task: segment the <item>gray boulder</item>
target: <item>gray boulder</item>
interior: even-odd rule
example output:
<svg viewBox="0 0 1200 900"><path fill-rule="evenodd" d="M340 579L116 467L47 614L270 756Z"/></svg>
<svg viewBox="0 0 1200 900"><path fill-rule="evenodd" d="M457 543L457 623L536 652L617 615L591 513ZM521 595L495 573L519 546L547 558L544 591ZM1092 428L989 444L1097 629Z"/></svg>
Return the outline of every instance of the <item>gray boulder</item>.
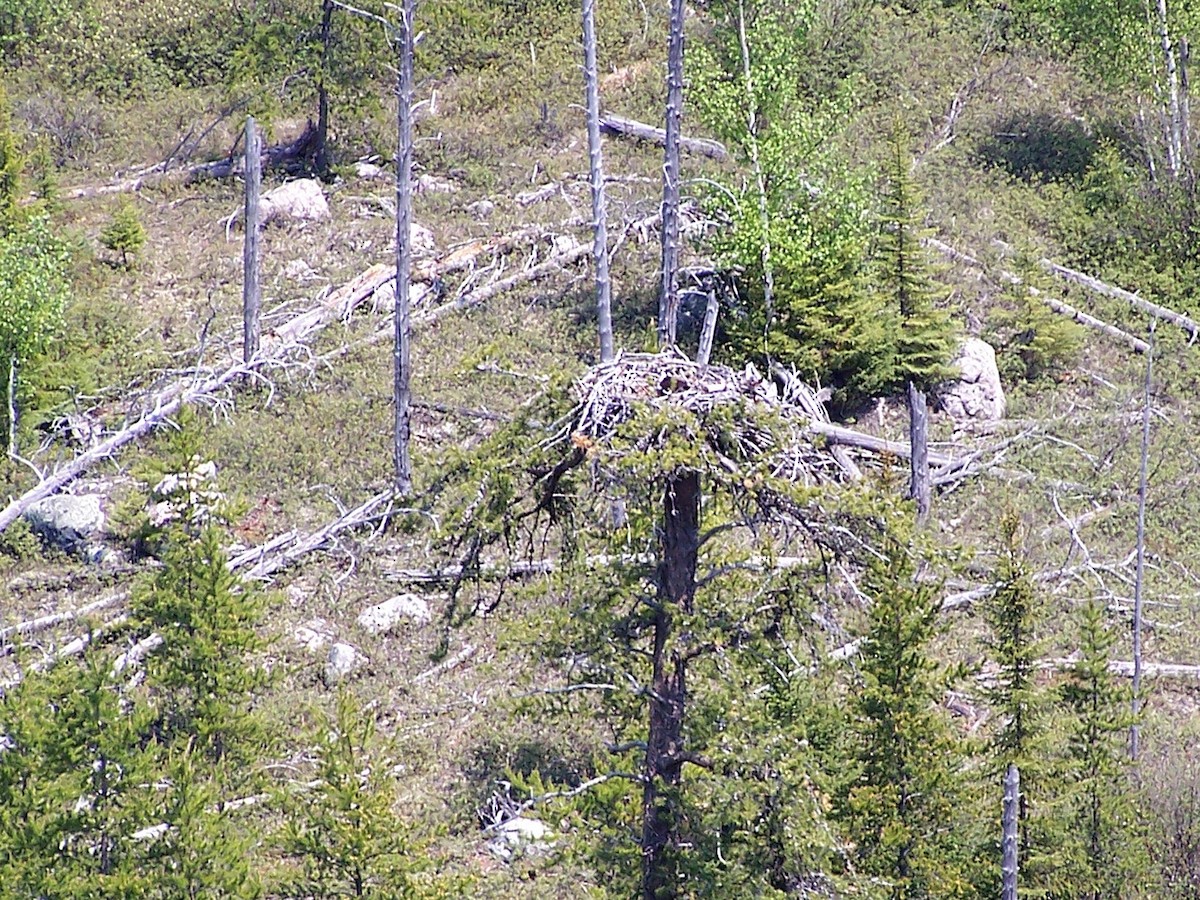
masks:
<svg viewBox="0 0 1200 900"><path fill-rule="evenodd" d="M404 622L410 622L417 626L429 624L432 620L432 612L426 600L414 594L402 594L365 610L356 618L360 627L372 634L388 633Z"/></svg>
<svg viewBox="0 0 1200 900"><path fill-rule="evenodd" d="M332 686L346 679L369 663L369 659L356 648L349 644L339 642L332 645L328 654L324 672L326 685Z"/></svg>
<svg viewBox="0 0 1200 900"><path fill-rule="evenodd" d="M1003 420L1006 410L1006 400L997 367L995 351L988 343L978 338L968 338L958 352L952 363L959 371L958 377L941 385L936 392L941 407L957 422L986 422Z"/></svg>
<svg viewBox="0 0 1200 900"><path fill-rule="evenodd" d="M35 502L25 511L24 516L33 531L53 546L70 551L76 550L86 545L90 539L104 531L105 517L101 507L100 495L91 494L86 495L57 495Z"/></svg>

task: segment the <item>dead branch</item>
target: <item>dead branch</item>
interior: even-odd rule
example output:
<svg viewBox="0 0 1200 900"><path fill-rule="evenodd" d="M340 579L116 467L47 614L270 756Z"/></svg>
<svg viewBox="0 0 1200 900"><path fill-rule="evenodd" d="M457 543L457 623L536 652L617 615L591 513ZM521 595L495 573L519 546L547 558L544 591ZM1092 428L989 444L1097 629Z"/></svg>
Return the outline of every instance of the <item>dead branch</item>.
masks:
<svg viewBox="0 0 1200 900"><path fill-rule="evenodd" d="M607 114L600 117L600 129L611 135L630 138L662 146L666 145L666 135L665 130L627 118L611 114ZM714 160L723 161L729 158L728 150L719 142L714 140L682 137L680 143L681 148L689 152L703 155Z"/></svg>
<svg viewBox="0 0 1200 900"><path fill-rule="evenodd" d="M129 598L129 590L124 590L112 593L75 609L47 615L9 626L0 629L0 655L4 652L5 646L12 637L23 637L52 628L63 623L77 621L101 610L107 609Z"/></svg>
<svg viewBox="0 0 1200 900"><path fill-rule="evenodd" d="M259 547L248 550L229 561L229 569L236 570L249 566L245 577L263 579L292 564L301 557L321 547L338 534L376 521L389 514L389 510L380 511L382 507L389 506L394 497L394 491L390 488L377 494L332 522L304 537L293 532L288 535L289 541L274 539Z"/></svg>
<svg viewBox="0 0 1200 900"><path fill-rule="evenodd" d="M1135 352L1145 354L1148 350L1148 344L1143 340L1117 327L1079 310L1060 300L1047 296L1035 287L1026 285L1027 292L1032 296L1043 301L1053 311L1069 318L1081 325L1101 333L1126 346ZM980 271L986 271L984 264L977 259L935 238L925 238L923 243L941 253L951 260ZM1002 281L1015 285L1023 285L1025 281L1013 272L1001 269L998 274Z"/></svg>
<svg viewBox="0 0 1200 900"><path fill-rule="evenodd" d="M453 669L472 658L477 651L477 647L473 645L465 645L462 649L439 664L415 676L413 682L419 684Z"/></svg>
<svg viewBox="0 0 1200 900"><path fill-rule="evenodd" d="M106 185L80 187L65 193L66 199L81 199L112 194L132 192L164 180L183 180L188 181L207 178L226 178L242 172L242 155L235 152L224 159L194 165L168 171L161 163L132 177ZM301 135L291 142L265 147L262 153L262 168L297 168L311 152L316 136L315 125L310 121Z"/></svg>

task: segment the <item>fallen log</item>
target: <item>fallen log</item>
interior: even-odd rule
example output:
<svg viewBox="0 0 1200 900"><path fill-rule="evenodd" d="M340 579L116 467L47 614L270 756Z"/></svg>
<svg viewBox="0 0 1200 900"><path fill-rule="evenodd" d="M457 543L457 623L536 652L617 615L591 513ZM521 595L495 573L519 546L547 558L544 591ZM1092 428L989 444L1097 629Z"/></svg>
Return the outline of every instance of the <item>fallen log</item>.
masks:
<svg viewBox="0 0 1200 900"><path fill-rule="evenodd" d="M243 154L237 153L227 158L174 169L169 168L169 159L165 165L161 163L139 173L134 177L104 185L82 187L65 192L65 199L81 199L112 194L133 192L150 185L169 179L175 179L188 181L205 178L227 178L242 171ZM310 120L301 135L291 142L264 147L262 154L262 168L284 168L297 171L311 152L316 136L315 128Z"/></svg>
<svg viewBox="0 0 1200 900"><path fill-rule="evenodd" d="M56 626L63 623L75 621L118 604L129 597L129 591L118 591L74 609L46 615L0 629L0 655L4 652L6 646L13 637L24 637Z"/></svg>
<svg viewBox="0 0 1200 900"><path fill-rule="evenodd" d="M395 495L392 488L377 494L332 522L305 536L292 532L284 543L275 538L260 547L248 550L228 562L229 568L235 570L248 567L245 577L263 579L288 566L304 555L321 547L340 532L355 528L386 516L388 512L379 513L380 508L386 505L390 507Z"/></svg>
<svg viewBox="0 0 1200 900"><path fill-rule="evenodd" d="M666 139L665 130L648 124L612 114L607 114L600 117L600 129L613 136L627 137L665 147ZM682 137L680 143L682 149L692 153L696 153L718 161L723 161L729 158L728 150L719 142L714 140Z"/></svg>
<svg viewBox="0 0 1200 900"><path fill-rule="evenodd" d="M1157 318L1171 323L1188 333L1190 342L1194 343L1200 335L1200 324L1187 316L1146 300L1134 293L1108 284L1096 278L1055 263L1047 259L1043 259L1038 261L1043 269L1059 278L1078 285L1100 295L1122 300L1137 308Z"/></svg>
<svg viewBox="0 0 1200 900"><path fill-rule="evenodd" d="M1069 318L1083 326L1103 334L1112 339L1123 344L1135 352L1145 354L1150 349L1147 342L1117 327L1079 310L1060 300L1049 297L1033 286L1025 285L1030 296L1040 299L1053 311ZM941 253L951 260L981 271L985 271L985 265L977 259L935 238L925 238L923 243ZM1024 285L1024 280L1014 273L1007 270L999 270L1000 279L1012 285Z"/></svg>

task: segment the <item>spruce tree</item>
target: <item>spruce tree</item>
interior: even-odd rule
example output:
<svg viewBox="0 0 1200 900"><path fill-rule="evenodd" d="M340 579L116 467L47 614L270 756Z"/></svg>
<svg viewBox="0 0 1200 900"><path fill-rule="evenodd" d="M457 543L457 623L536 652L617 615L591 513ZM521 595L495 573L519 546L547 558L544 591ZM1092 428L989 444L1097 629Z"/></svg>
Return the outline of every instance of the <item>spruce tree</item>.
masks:
<svg viewBox="0 0 1200 900"><path fill-rule="evenodd" d="M0 84L0 237L5 236L20 223L20 211L19 207L22 171L24 163L12 125L11 110L7 94Z"/></svg>
<svg viewBox="0 0 1200 900"><path fill-rule="evenodd" d="M887 895L895 900L966 895L972 888L975 850L967 807L970 797L962 767L968 750L950 725L941 699L958 673L935 661L930 644L940 630L938 619L940 603L931 585L916 583L910 548L894 534L887 534L882 549L882 558L873 560L860 587L872 603L861 659L861 684L853 701L853 727L857 740L858 775L843 798L840 811L854 847L858 872L887 884Z"/></svg>
<svg viewBox="0 0 1200 900"><path fill-rule="evenodd" d="M103 246L112 252L120 254L122 267L129 269L130 265L130 256L136 256L146 241L146 232L133 205L127 201L123 201L114 214L108 226L101 232L100 239Z"/></svg>
<svg viewBox="0 0 1200 900"><path fill-rule="evenodd" d="M949 291L937 282L937 267L921 240L933 232L924 225L925 213L921 194L910 172L911 158L907 140L896 126L889 149L887 180L874 263L874 278L879 304L897 330L894 337L895 357L894 379L897 385L912 383L923 392L952 376L953 370L948 364L954 352L954 332L949 314L941 305Z"/></svg>
<svg viewBox="0 0 1200 900"><path fill-rule="evenodd" d="M380 752L386 748L376 739L374 717L360 708L348 692L338 694L334 716L325 722L317 754L316 787L310 792L289 794L284 803L288 819L281 838L281 848L291 861L278 879L285 896L374 898L378 900L414 900L428 895L415 875L428 866L411 841L409 827L393 810L395 798L389 760Z"/></svg>
<svg viewBox="0 0 1200 900"><path fill-rule="evenodd" d="M1069 830L1063 811L1064 779L1061 746L1051 726L1055 698L1049 689L1038 682L1039 662L1045 643L1039 636L1043 621L1043 605L1030 576L1021 539L1018 515L1010 509L1001 519L1001 547L996 571L997 591L983 606L983 615L989 627L988 651L999 672L986 694L997 725L988 746L994 783L999 790L1005 771L1011 763L1020 769L1021 799L1018 814L1018 849L1021 877L1021 897L1070 897L1063 847Z"/></svg>
<svg viewBox="0 0 1200 900"><path fill-rule="evenodd" d="M1120 682L1109 667L1111 649L1117 642L1117 633L1106 624L1104 606L1094 600L1083 608L1080 624L1080 658L1073 664L1061 689L1063 701L1073 716L1068 747L1074 819L1074 896L1097 900L1116 900L1149 889L1149 868L1141 825L1131 798L1126 743L1131 720L1128 686Z"/></svg>

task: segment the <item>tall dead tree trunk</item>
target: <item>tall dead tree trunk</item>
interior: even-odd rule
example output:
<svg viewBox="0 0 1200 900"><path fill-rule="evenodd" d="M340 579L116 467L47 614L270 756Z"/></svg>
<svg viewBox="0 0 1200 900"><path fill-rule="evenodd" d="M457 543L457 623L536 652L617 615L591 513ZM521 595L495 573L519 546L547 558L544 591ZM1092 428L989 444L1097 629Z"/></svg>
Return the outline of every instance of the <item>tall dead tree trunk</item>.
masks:
<svg viewBox="0 0 1200 900"><path fill-rule="evenodd" d="M1144 381L1142 431L1140 454L1138 509L1136 547L1136 565L1132 630L1133 677L1131 703L1133 718L1130 730L1130 755L1135 762L1139 756L1140 728L1138 720L1141 703L1142 656L1142 625L1145 560L1145 519L1148 488L1148 461L1150 437L1154 339L1156 319L1151 318L1149 329L1149 349L1146 354L1147 361Z"/></svg>
<svg viewBox="0 0 1200 900"><path fill-rule="evenodd" d="M680 150L682 122L684 49L684 0L671 0L668 47L667 88L662 216L662 278L658 316L658 340L660 348L675 345L679 301L678 288L678 272L680 253Z"/></svg>
<svg viewBox="0 0 1200 900"><path fill-rule="evenodd" d="M1010 764L1005 774L1002 823L1002 900L1018 900L1019 859L1018 826L1020 806L1020 779L1018 767L1014 764Z"/></svg>
<svg viewBox="0 0 1200 900"><path fill-rule="evenodd" d="M1166 0L1157 0L1158 30L1166 83L1166 97L1165 101L1167 124L1167 163L1172 177L1177 179L1181 175L1183 160L1183 125L1181 116L1180 85L1176 53L1171 38L1167 4Z"/></svg>
<svg viewBox="0 0 1200 900"><path fill-rule="evenodd" d="M590 180L592 202L594 243L593 249L601 362L607 362L613 358L614 348L611 314L611 285L609 271L607 237L607 221L599 121L600 115L595 27L594 22L594 0L582 0L582 21Z"/></svg>
<svg viewBox="0 0 1200 900"><path fill-rule="evenodd" d="M321 29L320 34L321 48L320 73L317 86L318 96L318 118L316 138L313 153L313 169L319 176L324 177L328 174L330 166L327 143L330 112L329 108L328 79L332 39L332 17L335 6L334 0L323 0Z"/></svg>
<svg viewBox="0 0 1200 900"><path fill-rule="evenodd" d="M653 627L654 637L643 803L642 864L642 900L662 900L676 896L676 873L678 858L679 790L683 765L687 757L683 739L683 723L686 705L687 648L678 645L678 636L674 633L675 615L692 613L699 542L700 474L680 471L668 479L664 491L657 601Z"/></svg>
<svg viewBox="0 0 1200 900"><path fill-rule="evenodd" d="M760 160L758 134L758 107L753 83L748 40L746 34L744 1L739 0L738 9L739 38L743 69L744 90L747 104L747 123L752 165L756 180L762 242L760 253L761 264L763 268L764 316L763 349L766 356L770 356L769 336L773 318L774 284L771 253L770 220L765 176Z"/></svg>
<svg viewBox="0 0 1200 900"><path fill-rule="evenodd" d="M248 115L245 127L245 177L243 279L243 362L249 362L258 351L260 342L260 313L261 299L260 276L260 236L259 197L261 190L261 140L253 117Z"/></svg>
<svg viewBox="0 0 1200 900"><path fill-rule="evenodd" d="M396 189L396 250L394 372L394 401L395 411L394 436L395 489L398 496L408 496L412 489L412 476L409 446L411 430L410 414L411 336L409 292L412 262L411 241L413 144L412 108L414 0L403 0L400 10L400 23L397 43L399 56L397 83L398 105L398 139Z"/></svg>
<svg viewBox="0 0 1200 900"><path fill-rule="evenodd" d="M918 523L923 525L928 518L931 507L931 484L928 453L928 410L926 394L913 382L909 382L907 392L910 426L910 487L909 496L916 501Z"/></svg>

